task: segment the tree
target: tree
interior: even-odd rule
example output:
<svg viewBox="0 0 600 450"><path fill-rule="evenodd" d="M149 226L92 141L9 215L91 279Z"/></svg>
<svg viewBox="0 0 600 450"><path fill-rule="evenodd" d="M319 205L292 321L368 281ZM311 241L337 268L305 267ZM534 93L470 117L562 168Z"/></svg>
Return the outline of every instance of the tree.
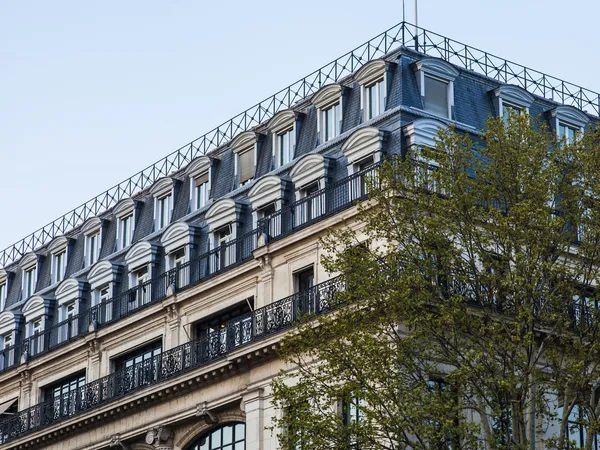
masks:
<svg viewBox="0 0 600 450"><path fill-rule="evenodd" d="M347 288L336 297L341 306L332 313L316 317L306 314L298 328L284 338L279 354L293 369L281 373L273 384L275 402L285 413L273 424L283 430L279 438L283 449L421 449L440 448L532 449L542 440L547 448L573 448L580 444L571 439L580 428L586 431L585 448L591 449L600 426L600 342L596 287L600 264L600 131L588 129L572 143L558 140L553 132L527 115L512 114L508 119L490 118L482 132L472 137L452 129L440 130L436 147L412 149L405 155L386 159L369 184L370 200L359 206L358 225L345 224L322 239L327 255L322 262L329 273L341 275Z"/></svg>

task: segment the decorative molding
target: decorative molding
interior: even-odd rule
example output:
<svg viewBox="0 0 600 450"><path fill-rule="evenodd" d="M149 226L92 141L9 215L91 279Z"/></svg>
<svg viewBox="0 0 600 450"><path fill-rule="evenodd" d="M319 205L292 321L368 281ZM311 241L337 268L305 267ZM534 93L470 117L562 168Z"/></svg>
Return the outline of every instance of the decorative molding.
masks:
<svg viewBox="0 0 600 450"><path fill-rule="evenodd" d="M188 166L185 171L186 175L192 178L195 178L211 169L213 163L213 159L207 156L200 156L202 157L195 158Z"/></svg>
<svg viewBox="0 0 600 450"><path fill-rule="evenodd" d="M259 138L258 134L252 131L247 131L240 134L233 139L230 144L233 153L237 154L245 151L251 149L249 148L255 147L258 142Z"/></svg>
<svg viewBox="0 0 600 450"><path fill-rule="evenodd" d="M129 199L125 199L119 202L113 209L113 215L118 218L122 218L133 214L137 206L138 202L130 198Z"/></svg>
<svg viewBox="0 0 600 450"><path fill-rule="evenodd" d="M294 165L289 174L290 177L295 186L296 190L303 188L309 184L321 179L327 177L327 172L330 160L319 153L312 153L300 158Z"/></svg>
<svg viewBox="0 0 600 450"><path fill-rule="evenodd" d="M34 295L28 299L23 308L22 313L25 317L27 322L35 318L39 318L48 314L52 301L48 299L45 299L38 295Z"/></svg>
<svg viewBox="0 0 600 450"><path fill-rule="evenodd" d="M92 217L85 222L82 226L81 231L83 235L88 236L93 235L101 231L102 225L102 220L97 217Z"/></svg>
<svg viewBox="0 0 600 450"><path fill-rule="evenodd" d="M142 241L133 245L124 258L126 262L129 271L132 271L144 265L152 263L156 256L158 250L156 246L146 241Z"/></svg>
<svg viewBox="0 0 600 450"><path fill-rule="evenodd" d="M316 92L311 99L311 103L318 109L323 109L328 107L336 103L341 99L343 91L343 87L337 83L332 83L334 84L329 84L323 87Z"/></svg>
<svg viewBox="0 0 600 450"><path fill-rule="evenodd" d="M589 124L590 120L588 116L583 112L571 106L559 106L549 111L550 115L553 119L575 126L579 128L583 128ZM556 128L558 125L556 123Z"/></svg>
<svg viewBox="0 0 600 450"><path fill-rule="evenodd" d="M4 269L0 268L0 285L5 283L8 280L10 271L9 273Z"/></svg>
<svg viewBox="0 0 600 450"><path fill-rule="evenodd" d="M490 91L494 97L494 99L501 99L513 105L527 109L534 103L534 96L521 87L514 85L507 84L499 87L491 91ZM501 107L498 107L497 114L502 115Z"/></svg>
<svg viewBox="0 0 600 450"><path fill-rule="evenodd" d="M51 254L58 254L67 249L69 242L69 240L64 236L58 236L49 244L48 248L48 252Z"/></svg>
<svg viewBox="0 0 600 450"><path fill-rule="evenodd" d="M13 312L9 311L5 311L0 314L0 336L3 336L11 332L16 330L20 317L21 316L16 316Z"/></svg>
<svg viewBox="0 0 600 450"><path fill-rule="evenodd" d="M84 289L85 285L83 281L78 280L74 278L68 278L61 282L55 292L55 296L57 300L58 305L61 306L66 303L76 300L81 297L81 294Z"/></svg>
<svg viewBox="0 0 600 450"><path fill-rule="evenodd" d="M174 443L177 448L186 448L194 441L214 427L215 426L204 421L199 421L194 424ZM245 423L245 414L241 411L232 411L230 412L224 412L218 414L220 425L226 425L229 423ZM197 411L199 406L202 406L197 404Z"/></svg>
<svg viewBox="0 0 600 450"><path fill-rule="evenodd" d="M194 242L194 236L196 232L196 227L188 225L186 222L176 222L165 229L161 237L160 242L164 249L166 254L170 254L177 249Z"/></svg>
<svg viewBox="0 0 600 450"><path fill-rule="evenodd" d="M93 265L87 276L88 281L92 290L110 283L114 282L121 267L106 260L101 261Z"/></svg>
<svg viewBox="0 0 600 450"><path fill-rule="evenodd" d="M402 128L408 141L408 146L422 146L431 148L435 148L438 138L438 132L440 128L447 128L446 124L438 120L426 118L420 118Z"/></svg>
<svg viewBox="0 0 600 450"><path fill-rule="evenodd" d="M441 59L435 58L425 58L413 63L413 70L418 71L441 78L448 81L453 81L459 76L459 71L451 64Z"/></svg>
<svg viewBox="0 0 600 450"><path fill-rule="evenodd" d="M239 221L240 214L243 205L240 203L228 198L216 201L207 211L205 216L205 220L211 232L225 225Z"/></svg>
<svg viewBox="0 0 600 450"><path fill-rule="evenodd" d="M173 192L174 184L173 179L169 177L164 177L159 180L150 188L150 192L155 198L159 198L167 195Z"/></svg>
<svg viewBox="0 0 600 450"><path fill-rule="evenodd" d="M254 211L260 208L283 198L285 194L287 182L276 175L270 175L260 179L253 185L248 194L248 198Z"/></svg>
<svg viewBox="0 0 600 450"><path fill-rule="evenodd" d="M381 59L369 62L365 64L355 73L354 77L355 81L364 86L373 83L378 80L383 78L387 72L389 63Z"/></svg>
<svg viewBox="0 0 600 450"><path fill-rule="evenodd" d="M39 261L39 255L33 252L30 252L23 256L23 257L19 263L19 265L23 271L27 271L32 269L37 266L37 265Z"/></svg>
<svg viewBox="0 0 600 450"><path fill-rule="evenodd" d="M377 128L373 127L366 127L358 130L351 134L342 145L341 149L348 160L348 165L352 165L368 156L375 155L377 156L376 161L378 161L382 148L384 133Z"/></svg>
<svg viewBox="0 0 600 450"><path fill-rule="evenodd" d="M288 109L279 112L273 116L267 125L269 131L274 134L278 134L291 128L294 127L295 123L297 119L297 114L293 109Z"/></svg>

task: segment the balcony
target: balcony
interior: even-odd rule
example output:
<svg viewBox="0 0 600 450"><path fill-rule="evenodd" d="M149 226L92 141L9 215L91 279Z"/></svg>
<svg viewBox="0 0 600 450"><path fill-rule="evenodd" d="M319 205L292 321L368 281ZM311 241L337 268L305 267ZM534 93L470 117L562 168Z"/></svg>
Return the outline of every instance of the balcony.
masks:
<svg viewBox="0 0 600 450"><path fill-rule="evenodd" d="M224 328L209 334L201 339L192 341L166 351L150 359L90 382L75 390L23 410L0 423L0 443L3 444L71 417L76 416L145 388L209 364L223 358L230 353L249 344L289 328L306 314L325 314L341 304L337 294L345 289L345 282L340 276L312 287L308 290L290 296L251 312L229 320Z"/></svg>
<svg viewBox="0 0 600 450"><path fill-rule="evenodd" d="M173 293L189 288L253 259L253 252L259 245L259 236L263 237L265 243L281 239L299 230L332 216L366 198L365 179L375 175L378 165L374 164L357 173L347 177L285 207L273 214L260 220L254 230L205 253L178 267L158 275L140 285L114 296L107 301L93 306L39 333L23 339L14 346L0 351L0 373L15 367L23 360L31 360L73 341L89 333L91 324L93 329L108 325L162 300Z"/></svg>

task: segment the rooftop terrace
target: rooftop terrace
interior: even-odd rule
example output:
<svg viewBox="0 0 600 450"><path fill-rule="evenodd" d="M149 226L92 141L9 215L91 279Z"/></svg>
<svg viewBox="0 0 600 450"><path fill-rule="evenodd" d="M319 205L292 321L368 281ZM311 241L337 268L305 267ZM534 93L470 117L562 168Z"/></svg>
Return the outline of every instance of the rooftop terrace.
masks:
<svg viewBox="0 0 600 450"><path fill-rule="evenodd" d="M0 252L0 267L4 267L16 261L23 255L48 243L54 238L76 228L92 217L97 216L115 206L119 201L131 197L148 188L160 178L171 174L183 168L195 158L208 153L231 141L236 135L265 122L278 112L288 108L316 92L324 85L340 81L366 63L401 47L408 47L428 56L440 58L457 66L505 83L514 84L524 88L533 94L564 105L573 106L596 117L600 116L600 94L590 90L513 62L405 22L401 22L326 65L225 122L202 136L172 152L165 157L58 218Z"/></svg>

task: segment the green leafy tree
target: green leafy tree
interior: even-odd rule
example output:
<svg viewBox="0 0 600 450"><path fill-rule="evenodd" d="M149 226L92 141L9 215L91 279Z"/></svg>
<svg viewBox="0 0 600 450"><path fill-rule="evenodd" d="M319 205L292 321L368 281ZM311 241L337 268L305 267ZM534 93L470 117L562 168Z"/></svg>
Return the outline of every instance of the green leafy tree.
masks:
<svg viewBox="0 0 600 450"><path fill-rule="evenodd" d="M336 296L341 306L331 313L317 317L306 316L297 329L284 338L280 353L291 369L281 374L273 383L275 403L285 412L273 427L283 430L279 437L283 449L428 449L437 448L533 449L542 440L547 448L577 448L570 439L581 426L586 432L585 448L591 449L600 426L600 355L599 316L596 305L600 260L600 132L589 128L572 143L557 140L555 134L528 116L512 114L507 121L492 117L478 136L467 136L452 129L440 130L436 148L412 148L404 156L387 159L369 183L370 199L359 206L357 220L329 233L323 241L327 256L322 261L329 273L342 275L346 288Z"/></svg>

